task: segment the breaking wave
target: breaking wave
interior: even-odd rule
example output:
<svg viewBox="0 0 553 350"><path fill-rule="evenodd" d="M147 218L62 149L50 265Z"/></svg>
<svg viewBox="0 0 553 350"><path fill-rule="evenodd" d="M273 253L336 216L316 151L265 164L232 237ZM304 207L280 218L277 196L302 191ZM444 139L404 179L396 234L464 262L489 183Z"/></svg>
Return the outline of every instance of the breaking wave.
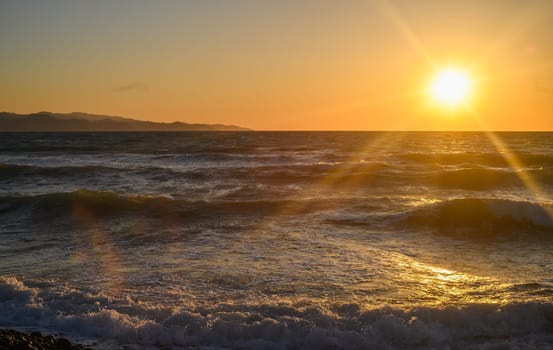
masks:
<svg viewBox="0 0 553 350"><path fill-rule="evenodd" d="M553 238L553 227L552 208L530 202L501 199L461 198L429 205L402 215L399 223L405 227L431 227L444 234L458 235L470 237L480 237L503 236L509 233L527 234L529 235L541 233Z"/></svg>
<svg viewBox="0 0 553 350"><path fill-rule="evenodd" d="M430 228L444 234L472 237L507 237L507 234L522 234L553 238L553 208L549 205L531 202L489 198L460 198L414 208L402 213L392 212L375 212L376 204L372 205L361 198L292 198L284 196L279 198L247 197L242 193L235 196L223 193L221 197L214 197L209 200L198 200L165 196L125 195L107 191L78 190L73 192L65 192L26 196L10 196L0 197L0 216L5 215L13 217L18 214L39 222L81 218L86 215L104 219L130 217L137 217L157 219L170 219L171 222L211 220L215 217L221 219L226 216L233 220L243 218L252 221L271 215L279 215L283 212L299 214L321 213L324 220L326 211L342 207L355 211L355 215L345 218L327 218L326 222L339 225L350 225L377 226L389 229L418 229ZM247 191L243 189L235 189L239 191Z"/></svg>
<svg viewBox="0 0 553 350"><path fill-rule="evenodd" d="M333 304L324 306L300 301L271 301L252 303L227 303L205 304L193 302L177 307L165 307L139 302L127 297L109 296L100 292L75 290L68 287L61 288L46 284L32 287L13 277L0 277L0 324L11 327L21 326L62 333L68 336L74 334L106 341L114 341L121 345L173 347L181 346L194 347L209 346L213 349L345 349L461 348L483 345L517 349L521 344L526 348L539 348L553 341L553 305L537 303L495 304L476 304L455 306L402 308L388 307L364 309L358 304Z"/></svg>

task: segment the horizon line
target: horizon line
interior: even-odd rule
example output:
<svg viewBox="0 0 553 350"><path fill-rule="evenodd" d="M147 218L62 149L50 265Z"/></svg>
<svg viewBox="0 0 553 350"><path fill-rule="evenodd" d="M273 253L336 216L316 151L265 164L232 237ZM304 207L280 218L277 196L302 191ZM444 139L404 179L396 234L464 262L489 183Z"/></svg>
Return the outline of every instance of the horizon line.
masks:
<svg viewBox="0 0 553 350"><path fill-rule="evenodd" d="M223 130L211 130L201 131L187 130L177 131L163 130L159 131L137 130L80 130L40 131L4 131L0 130L1 133L23 133L27 132L46 133L61 132L65 133L80 132L146 132L184 132L182 133L191 132L498 132L502 133L511 132L527 132L546 133L553 132L553 129L542 130L530 129L455 129L451 130L445 129L437 129L433 130L423 129L334 129L257 129L247 126L232 124L227 124L227 122L218 122L212 123L176 120L172 121L156 121L149 119L136 119L136 117L132 117L115 114L107 114L92 112L70 111L72 112L53 112L45 110L40 110L35 112L21 113L2 110L0 114L4 113L8 114L25 115L46 113L49 114L84 114L88 115L112 117L126 119L143 122L148 122L164 124L181 123L195 125L195 124L232 126L249 130L231 130L227 131Z"/></svg>

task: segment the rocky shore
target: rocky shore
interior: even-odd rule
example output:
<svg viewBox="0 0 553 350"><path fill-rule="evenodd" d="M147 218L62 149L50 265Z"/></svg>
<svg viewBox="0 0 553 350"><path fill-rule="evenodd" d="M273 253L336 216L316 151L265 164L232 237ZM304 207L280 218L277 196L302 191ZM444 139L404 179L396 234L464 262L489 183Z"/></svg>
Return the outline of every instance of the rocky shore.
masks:
<svg viewBox="0 0 553 350"><path fill-rule="evenodd" d="M38 332L34 332L30 334L27 334L13 330L5 329L0 329L0 349L12 350L89 350L93 349L78 345L72 344L70 341L64 338L58 338L51 336L45 336Z"/></svg>

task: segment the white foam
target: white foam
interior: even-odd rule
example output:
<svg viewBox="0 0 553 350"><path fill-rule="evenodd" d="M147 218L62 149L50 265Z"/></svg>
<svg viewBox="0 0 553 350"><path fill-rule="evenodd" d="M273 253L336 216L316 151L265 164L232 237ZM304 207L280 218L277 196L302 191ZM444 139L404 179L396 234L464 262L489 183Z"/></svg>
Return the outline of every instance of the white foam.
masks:
<svg viewBox="0 0 553 350"><path fill-rule="evenodd" d="M496 305L468 305L460 307L423 307L408 309L385 307L366 311L356 304L322 306L314 303L295 303L276 300L271 302L246 304L220 303L174 308L135 302L128 298L81 292L68 288L30 288L14 277L0 277L0 324L5 327L24 327L53 332L61 332L67 336L82 337L104 341L114 340L119 344L125 344L137 349L145 349L154 346L176 347L264 349L284 349L291 348L312 349L333 348L356 349L432 348L467 347L482 345L508 348L537 348L553 341L553 305L535 303Z"/></svg>

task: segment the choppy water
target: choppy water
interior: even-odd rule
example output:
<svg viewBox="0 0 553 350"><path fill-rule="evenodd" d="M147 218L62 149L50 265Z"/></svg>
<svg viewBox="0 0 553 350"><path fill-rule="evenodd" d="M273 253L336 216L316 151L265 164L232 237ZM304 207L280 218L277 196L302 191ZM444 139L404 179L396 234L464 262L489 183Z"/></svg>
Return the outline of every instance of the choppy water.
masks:
<svg viewBox="0 0 553 350"><path fill-rule="evenodd" d="M553 133L358 133L292 133L250 132L246 133L136 133L0 134L0 326L59 333L104 348L306 349L553 348Z"/></svg>

